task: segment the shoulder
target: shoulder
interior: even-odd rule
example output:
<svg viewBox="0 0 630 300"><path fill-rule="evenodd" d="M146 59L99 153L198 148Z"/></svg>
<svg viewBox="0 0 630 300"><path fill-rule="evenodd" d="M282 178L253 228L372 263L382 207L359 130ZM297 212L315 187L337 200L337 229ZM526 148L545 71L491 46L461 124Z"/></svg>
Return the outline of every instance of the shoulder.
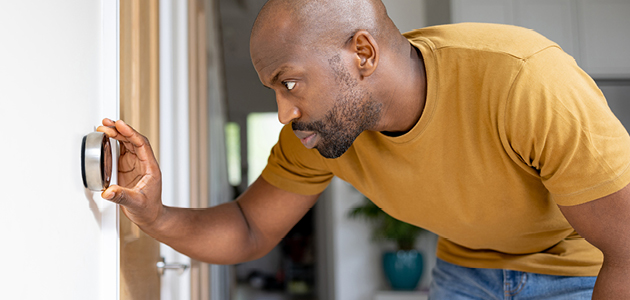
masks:
<svg viewBox="0 0 630 300"><path fill-rule="evenodd" d="M403 34L412 44L419 43L429 43L434 50L453 49L462 49L473 51L504 53L515 57L524 59L548 47L557 46L557 44L530 29L516 26L499 24L475 23L460 23L428 27L414 30Z"/></svg>
<svg viewBox="0 0 630 300"><path fill-rule="evenodd" d="M294 134L290 124L283 127L280 133L277 145L272 149L272 156L280 156L291 161L297 162L304 159L312 161L317 160L323 159L315 149L307 149L300 141L298 137Z"/></svg>
<svg viewBox="0 0 630 300"><path fill-rule="evenodd" d="M320 193L327 185L333 176L325 162L323 157L314 149L308 149L303 146L299 140L293 133L290 125L286 125L281 131L278 142L272 149L266 166L261 175L268 183L283 190L299 194L311 195Z"/></svg>

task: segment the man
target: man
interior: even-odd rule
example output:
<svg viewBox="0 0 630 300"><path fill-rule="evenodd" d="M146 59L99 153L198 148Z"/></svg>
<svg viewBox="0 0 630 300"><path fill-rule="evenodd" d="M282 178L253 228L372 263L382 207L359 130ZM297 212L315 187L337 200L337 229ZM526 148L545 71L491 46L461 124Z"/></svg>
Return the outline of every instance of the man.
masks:
<svg viewBox="0 0 630 300"><path fill-rule="evenodd" d="M194 210L162 206L160 199L160 172L147 140L121 121L104 120L99 130L122 142L119 185L108 188L102 196L122 205L125 214L151 236L194 258L212 263L231 264L258 258L269 252L311 207L334 174L348 181L392 216L440 234L437 264L431 289L431 299L589 299L630 299L630 136L612 114L596 85L556 44L529 30L504 25L464 24L428 28L400 35L379 0L339 0L333 1L271 0L263 7L253 27L250 43L252 61L263 84L275 91L280 121L286 125L262 175L237 201L211 208Z"/></svg>

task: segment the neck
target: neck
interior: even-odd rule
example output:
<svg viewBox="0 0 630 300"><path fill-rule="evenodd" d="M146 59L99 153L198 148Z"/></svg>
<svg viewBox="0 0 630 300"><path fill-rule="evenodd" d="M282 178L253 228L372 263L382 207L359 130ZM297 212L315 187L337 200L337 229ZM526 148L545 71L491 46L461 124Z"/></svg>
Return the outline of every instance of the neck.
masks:
<svg viewBox="0 0 630 300"><path fill-rule="evenodd" d="M426 97L426 78L424 62L420 51L415 48L411 44L407 43L409 50L408 54L403 59L397 60L400 64L391 69L391 78L386 86L391 88L385 96L386 101L381 120L377 130L385 133L389 135L401 135L412 129L420 119L425 105Z"/></svg>

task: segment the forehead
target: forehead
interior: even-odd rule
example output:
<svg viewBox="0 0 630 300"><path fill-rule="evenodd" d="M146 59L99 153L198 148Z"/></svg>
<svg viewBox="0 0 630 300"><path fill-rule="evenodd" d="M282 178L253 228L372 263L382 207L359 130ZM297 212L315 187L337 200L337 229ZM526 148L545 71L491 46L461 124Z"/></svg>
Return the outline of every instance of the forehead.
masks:
<svg viewBox="0 0 630 300"><path fill-rule="evenodd" d="M314 68L324 67L327 62L324 51L324 47L319 38L301 22L293 17L290 13L283 9L279 9L273 13L265 16L255 28L250 38L250 56L254 67L263 84L267 85L279 70L288 71L296 69L309 69L309 73Z"/></svg>
<svg viewBox="0 0 630 300"><path fill-rule="evenodd" d="M250 46L250 53L252 62L258 71L258 66L267 66L295 56L301 52L298 41L292 37L284 37L278 34L262 34L251 39Z"/></svg>
<svg viewBox="0 0 630 300"><path fill-rule="evenodd" d="M268 62L276 51L287 52L287 48L296 43L297 27L295 23L291 18L289 14L283 9L274 12L265 14L260 20L257 20L252 32L250 39L250 55L255 66L260 62Z"/></svg>
<svg viewBox="0 0 630 300"><path fill-rule="evenodd" d="M253 37L250 46L250 52L253 65L262 83L267 85L279 71L287 72L293 70L301 70L312 67L314 56L296 37L285 37L273 34L257 37Z"/></svg>

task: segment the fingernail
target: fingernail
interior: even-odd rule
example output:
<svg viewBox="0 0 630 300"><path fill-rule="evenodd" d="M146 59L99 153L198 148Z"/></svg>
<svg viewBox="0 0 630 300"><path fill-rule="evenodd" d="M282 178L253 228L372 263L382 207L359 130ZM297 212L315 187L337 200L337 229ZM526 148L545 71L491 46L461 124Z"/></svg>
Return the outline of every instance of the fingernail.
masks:
<svg viewBox="0 0 630 300"><path fill-rule="evenodd" d="M104 192L103 197L105 199L110 200L114 198L115 194L116 193L107 193L105 194Z"/></svg>

